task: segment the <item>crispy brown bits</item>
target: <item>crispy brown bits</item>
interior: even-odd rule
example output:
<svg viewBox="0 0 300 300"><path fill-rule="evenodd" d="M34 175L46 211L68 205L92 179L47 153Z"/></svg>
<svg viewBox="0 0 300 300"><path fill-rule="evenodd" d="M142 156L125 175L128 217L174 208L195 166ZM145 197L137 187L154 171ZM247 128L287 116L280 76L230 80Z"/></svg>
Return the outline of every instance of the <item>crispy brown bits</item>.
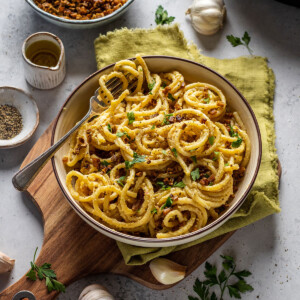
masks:
<svg viewBox="0 0 300 300"><path fill-rule="evenodd" d="M165 185L173 186L174 182L174 178L164 178L163 181Z"/></svg>
<svg viewBox="0 0 300 300"><path fill-rule="evenodd" d="M163 215L166 216L171 210L172 212L172 208L166 208L164 209L163 210Z"/></svg>
<svg viewBox="0 0 300 300"><path fill-rule="evenodd" d="M218 101L217 104L217 106L224 107L225 105L222 101Z"/></svg>
<svg viewBox="0 0 300 300"><path fill-rule="evenodd" d="M137 177L141 177L143 174L143 172L137 172L136 175Z"/></svg>
<svg viewBox="0 0 300 300"><path fill-rule="evenodd" d="M68 0L70 1L64 0L57 1L49 0L34 0L35 4L40 8L47 12L59 17L67 19L86 20L91 19L95 19L103 17L113 12L118 9L125 4L128 0Z"/></svg>
<svg viewBox="0 0 300 300"><path fill-rule="evenodd" d="M92 158L92 162L93 166L97 168L99 171L100 167L100 159L96 158Z"/></svg>
<svg viewBox="0 0 300 300"><path fill-rule="evenodd" d="M217 112L217 110L215 109L211 109L209 112L210 115L215 115Z"/></svg>
<svg viewBox="0 0 300 300"><path fill-rule="evenodd" d="M68 161L68 157L64 156L66 157L63 157L62 161L63 163L67 163Z"/></svg>
<svg viewBox="0 0 300 300"><path fill-rule="evenodd" d="M163 89L163 93L166 94L172 89L168 86L167 86Z"/></svg>
<svg viewBox="0 0 300 300"><path fill-rule="evenodd" d="M202 120L201 118L201 123L204 124L206 123L207 119L203 118Z"/></svg>
<svg viewBox="0 0 300 300"><path fill-rule="evenodd" d="M174 106L176 110L181 110L181 105L178 103L176 103L175 106Z"/></svg>
<svg viewBox="0 0 300 300"><path fill-rule="evenodd" d="M182 130L184 130L187 126L188 125L184 123L182 126Z"/></svg>

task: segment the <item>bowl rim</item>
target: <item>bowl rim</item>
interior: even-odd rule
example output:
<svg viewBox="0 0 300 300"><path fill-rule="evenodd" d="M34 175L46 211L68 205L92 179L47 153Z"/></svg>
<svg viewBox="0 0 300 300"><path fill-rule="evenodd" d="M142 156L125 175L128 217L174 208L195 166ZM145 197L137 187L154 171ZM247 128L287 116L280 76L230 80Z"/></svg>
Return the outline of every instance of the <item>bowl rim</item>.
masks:
<svg viewBox="0 0 300 300"><path fill-rule="evenodd" d="M86 25L90 24L101 23L101 22L109 19L117 15L132 4L135 0L129 0L122 6L118 9L116 10L112 13L100 18L85 20L79 20L65 19L61 17L56 16L45 11L40 8L35 4L33 0L25 0L36 12L42 14L47 17L48 17L53 20L57 21L61 23L79 25Z"/></svg>
<svg viewBox="0 0 300 300"><path fill-rule="evenodd" d="M127 234L113 229L97 221L82 209L80 209L75 205L76 201L68 195L62 184L57 171L54 156L52 158L52 165L56 179L64 195L74 210L78 214L91 226L90 222L97 228L107 232L108 236L116 236L121 239L130 240L131 242L149 244L149 247L155 246L155 244L160 244L157 246L161 247L161 244L167 244L171 242L180 241L180 245L185 243L181 242L195 236L199 235L211 230L214 227L218 228L220 223L226 222L239 208L242 205L250 191L256 179L260 167L262 155L262 146L261 135L258 123L254 113L250 105L245 98L233 84L220 74L212 69L202 64L186 59L177 57L160 55L150 55L148 56L143 56L144 59L158 58L165 59L178 60L186 63L190 63L207 70L213 73L228 84L239 96L246 106L254 122L256 131L258 138L258 156L253 177L251 179L250 183L238 201L228 210L216 220L197 230L183 235L163 239L139 237ZM54 138L58 121L59 120L65 106L77 91L91 79L98 74L114 66L115 62L99 70L98 70L89 76L80 84L72 92L67 99L60 110L55 120L52 131L51 142L52 146L54 143ZM129 58L129 60L133 60L136 58Z"/></svg>
<svg viewBox="0 0 300 300"><path fill-rule="evenodd" d="M36 116L36 120L35 124L30 132L23 138L19 140L16 140L15 143L11 144L8 144L0 145L0 149L4 149L13 148L19 146L23 144L30 139L35 132L39 124L39 110L37 106L36 102L32 95L21 89L15 87L7 86L0 86L0 90L9 90L16 91L20 93L25 95L29 99L33 106L35 110L34 112Z"/></svg>

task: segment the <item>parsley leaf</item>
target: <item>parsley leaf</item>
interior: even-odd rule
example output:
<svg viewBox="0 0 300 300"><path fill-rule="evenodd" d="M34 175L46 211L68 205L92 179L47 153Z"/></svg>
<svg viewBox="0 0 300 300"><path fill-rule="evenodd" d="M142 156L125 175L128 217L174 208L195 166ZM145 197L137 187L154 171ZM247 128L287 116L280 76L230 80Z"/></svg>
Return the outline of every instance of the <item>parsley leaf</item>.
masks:
<svg viewBox="0 0 300 300"><path fill-rule="evenodd" d="M152 125L151 130L154 130L156 126L154 125Z"/></svg>
<svg viewBox="0 0 300 300"><path fill-rule="evenodd" d="M151 211L152 214L157 214L157 208L153 208Z"/></svg>
<svg viewBox="0 0 300 300"><path fill-rule="evenodd" d="M172 101L176 101L176 100L172 95L171 93L168 93L168 98Z"/></svg>
<svg viewBox="0 0 300 300"><path fill-rule="evenodd" d="M127 117L129 121L128 125L129 124L130 125L131 123L132 125L135 120L135 117L134 112L129 112L127 113Z"/></svg>
<svg viewBox="0 0 300 300"><path fill-rule="evenodd" d="M198 180L200 177L200 175L199 168L197 168L191 172L191 176L194 181Z"/></svg>
<svg viewBox="0 0 300 300"><path fill-rule="evenodd" d="M177 182L179 183L174 183L173 187L174 186L175 187L184 188L185 186L186 185L182 182Z"/></svg>
<svg viewBox="0 0 300 300"><path fill-rule="evenodd" d="M232 137L237 137L238 135L239 134L235 132L232 126L230 126L229 135Z"/></svg>
<svg viewBox="0 0 300 300"><path fill-rule="evenodd" d="M117 132L116 135L117 137L121 137L125 135L128 139L132 139L131 138L128 134L127 132Z"/></svg>
<svg viewBox="0 0 300 300"><path fill-rule="evenodd" d="M172 206L173 202L173 199L169 196L166 200L165 204L161 207L161 210L165 209L167 206L168 208Z"/></svg>
<svg viewBox="0 0 300 300"><path fill-rule="evenodd" d="M245 270L239 272L235 272L236 265L232 257L228 256L221 256L223 259L223 266L224 268L218 275L216 267L207 262L205 264L205 269L204 273L206 280L202 282L197 278L193 287L194 290L200 298L202 300L218 300L217 296L215 292L210 293L210 287L214 286L218 286L220 291L220 299L225 299L224 296L225 291L228 290L229 296L234 298L241 299L241 294L249 291L253 291L253 287L247 283L243 277L248 277L252 273ZM200 299L189 295L188 300L198 300ZM233 283L231 278L235 276L239 280ZM229 282L232 283L234 284L229 284Z"/></svg>
<svg viewBox="0 0 300 300"><path fill-rule="evenodd" d="M173 116L172 112L171 114L165 114L164 112L164 116L163 123L161 124L166 125L170 124L169 119L172 115Z"/></svg>
<svg viewBox="0 0 300 300"><path fill-rule="evenodd" d="M156 184L157 185L163 190L166 190L171 189L171 186L166 185L163 181L157 181Z"/></svg>
<svg viewBox="0 0 300 300"><path fill-rule="evenodd" d="M133 160L131 161L125 161L125 165L128 170L129 168L133 167L134 164L138 163L145 162L145 157L144 155L140 155L135 152L134 151Z"/></svg>
<svg viewBox="0 0 300 300"><path fill-rule="evenodd" d="M121 176L117 181L117 183L123 187L124 187L124 181L126 180L126 176Z"/></svg>
<svg viewBox="0 0 300 300"><path fill-rule="evenodd" d="M105 160L103 160L102 162L101 160L101 164L105 166L108 166L110 163Z"/></svg>
<svg viewBox="0 0 300 300"><path fill-rule="evenodd" d="M213 161L214 161L218 160L220 156L220 152L215 151L214 154L215 155L213 159Z"/></svg>
<svg viewBox="0 0 300 300"><path fill-rule="evenodd" d="M45 263L40 267L35 264L35 259L38 248L39 247L37 247L34 254L33 260L34 261L30 262L31 268L31 269L26 275L30 280L35 281L37 280L37 277L41 280L45 279L46 286L48 290L48 292L55 290L63 292L65 292L65 286L60 282L56 280L56 273L51 268L51 264L47 263Z"/></svg>
<svg viewBox="0 0 300 300"><path fill-rule="evenodd" d="M177 159L178 154L177 156L177 152L176 148L172 148L171 150L174 154L174 155Z"/></svg>
<svg viewBox="0 0 300 300"><path fill-rule="evenodd" d="M232 142L232 147L234 148L238 148L241 144L243 140L239 137L238 137L236 141Z"/></svg>
<svg viewBox="0 0 300 300"><path fill-rule="evenodd" d="M191 158L195 164L196 162L197 164L197 160L196 156L191 156Z"/></svg>
<svg viewBox="0 0 300 300"><path fill-rule="evenodd" d="M252 50L249 46L249 45L251 38L248 33L249 32L245 31L243 36L242 38L236 37L232 35L227 35L226 37L227 39L231 44L234 47L241 45L245 46L251 55L252 55L253 51Z"/></svg>
<svg viewBox="0 0 300 300"><path fill-rule="evenodd" d="M107 124L107 127L110 132L112 132L112 129L110 124Z"/></svg>
<svg viewBox="0 0 300 300"><path fill-rule="evenodd" d="M168 13L161 5L159 5L156 11L155 16L155 21L157 25L162 24L160 25L169 24L175 19L175 17L171 16L169 18Z"/></svg>
<svg viewBox="0 0 300 300"><path fill-rule="evenodd" d="M151 92L154 87L156 83L155 79L153 82L148 84L149 91Z"/></svg>
<svg viewBox="0 0 300 300"><path fill-rule="evenodd" d="M213 145L214 143L215 137L214 136L210 136L208 139L210 145Z"/></svg>
<svg viewBox="0 0 300 300"><path fill-rule="evenodd" d="M206 103L209 103L210 102L210 98L206 98L202 100Z"/></svg>
<svg viewBox="0 0 300 300"><path fill-rule="evenodd" d="M161 83L161 88L164 88L168 85L164 82Z"/></svg>

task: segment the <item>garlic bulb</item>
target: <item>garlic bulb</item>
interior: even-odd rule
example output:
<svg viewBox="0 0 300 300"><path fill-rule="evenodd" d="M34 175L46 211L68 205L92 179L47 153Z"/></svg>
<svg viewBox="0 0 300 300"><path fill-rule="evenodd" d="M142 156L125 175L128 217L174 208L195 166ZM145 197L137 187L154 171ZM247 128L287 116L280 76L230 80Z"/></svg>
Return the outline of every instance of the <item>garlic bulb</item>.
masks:
<svg viewBox="0 0 300 300"><path fill-rule="evenodd" d="M78 300L114 300L113 296L101 285L99 284L92 284L94 285L90 285L85 288L80 295Z"/></svg>
<svg viewBox="0 0 300 300"><path fill-rule="evenodd" d="M10 271L11 271L16 261L10 258L6 255L4 253L0 252L0 274L3 273Z"/></svg>
<svg viewBox="0 0 300 300"><path fill-rule="evenodd" d="M210 35L214 34L222 27L225 16L226 9L223 0L194 0L192 6L187 10L186 14L190 14L193 26L195 30L204 35Z"/></svg>
<svg viewBox="0 0 300 300"><path fill-rule="evenodd" d="M185 277L186 269L186 267L178 264L170 260L163 258L158 258L151 261L149 266L151 271L153 275L156 279L159 282L166 285L173 284L181 280Z"/></svg>

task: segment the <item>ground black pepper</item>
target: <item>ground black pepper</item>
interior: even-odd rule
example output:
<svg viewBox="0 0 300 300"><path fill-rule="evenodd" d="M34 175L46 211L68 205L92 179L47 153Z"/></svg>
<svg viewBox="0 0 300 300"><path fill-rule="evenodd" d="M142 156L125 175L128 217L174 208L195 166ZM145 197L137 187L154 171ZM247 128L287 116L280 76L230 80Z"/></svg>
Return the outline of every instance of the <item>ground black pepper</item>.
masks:
<svg viewBox="0 0 300 300"><path fill-rule="evenodd" d="M14 137L18 134L19 134L22 129L23 125L22 121L22 117L20 113L16 107L10 105L4 104L5 105L0 105L0 139L5 140L10 139Z"/></svg>

